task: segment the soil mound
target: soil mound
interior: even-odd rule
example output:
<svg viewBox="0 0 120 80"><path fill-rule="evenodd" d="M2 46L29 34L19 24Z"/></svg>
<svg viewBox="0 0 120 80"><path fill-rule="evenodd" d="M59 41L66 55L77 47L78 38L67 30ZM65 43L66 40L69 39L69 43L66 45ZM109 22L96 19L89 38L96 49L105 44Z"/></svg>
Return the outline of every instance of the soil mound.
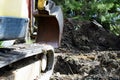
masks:
<svg viewBox="0 0 120 80"><path fill-rule="evenodd" d="M54 69L54 73L52 77L51 76L51 80L120 80L120 58L119 60L120 56L120 51L95 51L93 52L92 52L84 54L80 53L82 54L68 54L62 55L62 54L57 56L56 59L56 63Z"/></svg>
<svg viewBox="0 0 120 80"><path fill-rule="evenodd" d="M63 35L61 43L61 48L65 48L63 49L68 50L74 52L81 51L81 50L85 51L98 50L114 50L119 49L119 45L118 45L120 42L119 37L113 34L109 31L103 28L100 24L95 21L79 21L71 19L66 19L64 24Z"/></svg>
<svg viewBox="0 0 120 80"><path fill-rule="evenodd" d="M120 80L120 48L119 43L120 45L120 40L118 36L115 35L101 26L100 24L95 21L79 21L71 19L66 19L64 23L64 29L60 48L56 49L56 53L57 52L63 53L55 57L56 62L54 68L54 73L52 77L51 76L51 80Z"/></svg>

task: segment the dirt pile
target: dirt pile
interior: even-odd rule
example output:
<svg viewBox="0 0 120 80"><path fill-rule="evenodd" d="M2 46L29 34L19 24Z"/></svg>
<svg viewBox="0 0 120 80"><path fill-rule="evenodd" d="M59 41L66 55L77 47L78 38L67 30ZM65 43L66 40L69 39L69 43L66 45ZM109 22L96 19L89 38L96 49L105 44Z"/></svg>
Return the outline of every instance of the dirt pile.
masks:
<svg viewBox="0 0 120 80"><path fill-rule="evenodd" d="M56 57L57 61L55 65L54 71L54 75L52 76L51 80L119 80L120 78L120 51L103 51L99 52L97 51L93 51L95 52L90 53L92 52L88 53L74 54L60 55Z"/></svg>
<svg viewBox="0 0 120 80"><path fill-rule="evenodd" d="M68 20L65 20L64 31L63 30L63 35L61 43L61 48L63 48L70 51L74 52L82 50L85 51L100 50L112 50L110 49L114 50L119 49L119 45L118 45L120 42L119 37L118 37L110 32L110 31L105 30L100 24L94 21L86 21L82 22L84 21L79 21L70 19L66 19Z"/></svg>
<svg viewBox="0 0 120 80"><path fill-rule="evenodd" d="M70 19L66 19L64 25L65 23L64 28L61 44L61 47L55 50L57 52L62 54L56 56L56 62L55 64L53 76L52 75L51 80L120 80L120 48L119 43L120 45L120 41L119 37L113 34L109 31L104 29L100 24L95 21L79 21Z"/></svg>

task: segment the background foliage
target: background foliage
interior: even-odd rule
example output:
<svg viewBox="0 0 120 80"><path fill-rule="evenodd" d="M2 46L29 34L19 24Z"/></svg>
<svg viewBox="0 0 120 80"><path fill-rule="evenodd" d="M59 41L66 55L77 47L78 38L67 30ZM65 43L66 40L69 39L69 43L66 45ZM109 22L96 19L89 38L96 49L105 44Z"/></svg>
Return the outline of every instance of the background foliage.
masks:
<svg viewBox="0 0 120 80"><path fill-rule="evenodd" d="M111 31L117 35L120 35L120 0L60 0L62 1L58 0L52 0L55 1L59 6L60 4L63 10L64 16L66 18L71 18L81 20L95 20L99 23L106 29Z"/></svg>

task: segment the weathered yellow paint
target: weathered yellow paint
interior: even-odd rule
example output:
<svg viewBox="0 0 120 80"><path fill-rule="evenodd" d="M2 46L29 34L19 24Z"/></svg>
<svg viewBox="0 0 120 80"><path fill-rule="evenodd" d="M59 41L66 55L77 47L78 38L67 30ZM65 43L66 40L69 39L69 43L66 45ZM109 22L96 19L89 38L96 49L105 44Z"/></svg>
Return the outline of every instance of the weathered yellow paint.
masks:
<svg viewBox="0 0 120 80"><path fill-rule="evenodd" d="M27 1L25 0L0 0L0 16L10 16L24 18L28 18L28 8Z"/></svg>
<svg viewBox="0 0 120 80"><path fill-rule="evenodd" d="M43 10L46 2L48 0L38 0L38 2L37 6L39 10Z"/></svg>

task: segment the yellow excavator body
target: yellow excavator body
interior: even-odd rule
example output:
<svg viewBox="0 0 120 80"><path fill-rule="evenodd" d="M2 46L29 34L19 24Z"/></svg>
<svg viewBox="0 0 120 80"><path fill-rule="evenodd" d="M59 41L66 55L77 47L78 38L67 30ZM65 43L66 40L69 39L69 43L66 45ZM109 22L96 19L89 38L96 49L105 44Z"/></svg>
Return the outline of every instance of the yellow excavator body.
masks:
<svg viewBox="0 0 120 80"><path fill-rule="evenodd" d="M8 47L4 48L0 48L0 80L49 80L49 79L52 74L54 66L54 48L56 48L60 46L61 37L63 29L63 14L61 9L60 6L56 6L54 2L51 0L0 0L0 40L8 40L15 39L13 40L20 39L20 40L26 37L26 35L29 31L30 27L33 26L37 27L37 31L36 42L38 43L30 44L25 44L21 43L17 45L15 45Z"/></svg>

